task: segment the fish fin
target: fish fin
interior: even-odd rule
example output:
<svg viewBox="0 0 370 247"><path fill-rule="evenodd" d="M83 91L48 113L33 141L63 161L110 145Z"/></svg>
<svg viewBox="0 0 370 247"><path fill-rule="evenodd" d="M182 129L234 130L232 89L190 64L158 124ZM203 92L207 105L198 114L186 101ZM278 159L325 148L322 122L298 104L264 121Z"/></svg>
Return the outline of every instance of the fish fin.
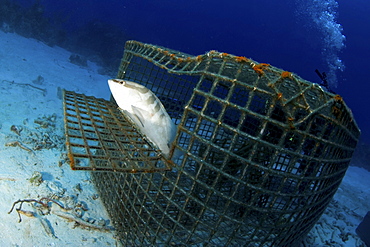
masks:
<svg viewBox="0 0 370 247"><path fill-rule="evenodd" d="M141 117L139 117L134 113L132 113L126 110L119 108L122 113L123 113L130 118L132 118L130 119L136 123L136 124L140 124L143 128L144 126L144 125L140 118Z"/></svg>
<svg viewBox="0 0 370 247"><path fill-rule="evenodd" d="M142 127L146 127L144 125L145 121L151 118L151 116L149 112L144 110L140 108L135 106L131 106L134 114L138 121L141 123Z"/></svg>

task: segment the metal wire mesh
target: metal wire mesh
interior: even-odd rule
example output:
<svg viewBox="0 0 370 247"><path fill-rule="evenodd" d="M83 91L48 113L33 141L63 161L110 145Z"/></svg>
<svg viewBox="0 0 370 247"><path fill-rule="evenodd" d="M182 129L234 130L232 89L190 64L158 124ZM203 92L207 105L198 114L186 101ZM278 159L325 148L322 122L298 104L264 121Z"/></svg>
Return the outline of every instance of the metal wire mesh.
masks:
<svg viewBox="0 0 370 247"><path fill-rule="evenodd" d="M64 104L65 126L67 143L68 155L70 159L70 165L73 170L108 170L122 172L152 172L169 170L171 167L168 160L163 159L159 151L155 150L147 140L138 132L134 128L132 122L120 113L115 104L105 100L87 96L69 91L64 91Z"/></svg>
<svg viewBox="0 0 370 247"><path fill-rule="evenodd" d="M335 193L345 173L358 140L360 133L351 113L340 96L329 93L316 84L310 83L291 73L247 58L214 51L195 57L177 51L129 40L126 47L117 78L129 80L145 85L159 97L169 114L178 125L177 135L172 151L179 150L185 154L175 161L171 171L154 173L140 173L134 174L107 172L92 173L94 180L123 244L127 246L162 246L293 246L298 244L320 217Z"/></svg>

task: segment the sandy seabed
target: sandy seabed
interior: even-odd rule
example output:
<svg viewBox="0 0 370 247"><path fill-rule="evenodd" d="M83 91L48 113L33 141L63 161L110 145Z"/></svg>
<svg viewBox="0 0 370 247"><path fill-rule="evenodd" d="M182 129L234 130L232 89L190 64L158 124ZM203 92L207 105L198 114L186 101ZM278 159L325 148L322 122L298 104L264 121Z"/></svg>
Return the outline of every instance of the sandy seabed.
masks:
<svg viewBox="0 0 370 247"><path fill-rule="evenodd" d="M63 112L61 88L101 98L108 99L110 94L107 82L108 76L101 75L96 71L100 68L95 64L88 61L88 67L80 67L69 62L70 52L58 47L50 47L34 39L28 39L12 33L0 32L0 189L2 196L0 202L0 246L119 246L119 242L115 237L109 217L91 180L89 172L71 170L66 160L65 153ZM370 208L370 172L362 168L350 166L344 179L332 202L301 246L365 246L354 231ZM12 212L8 213L15 201L33 199L48 205L44 207L39 203L29 202L17 203ZM57 205L57 201L63 202L63 208ZM23 220L18 223L19 219L18 212Z"/></svg>

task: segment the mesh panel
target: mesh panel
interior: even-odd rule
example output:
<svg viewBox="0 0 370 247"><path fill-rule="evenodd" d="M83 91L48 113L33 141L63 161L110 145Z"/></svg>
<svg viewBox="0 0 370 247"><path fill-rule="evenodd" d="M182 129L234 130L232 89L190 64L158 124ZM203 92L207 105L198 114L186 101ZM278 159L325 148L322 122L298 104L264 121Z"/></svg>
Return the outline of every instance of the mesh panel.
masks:
<svg viewBox="0 0 370 247"><path fill-rule="evenodd" d="M349 110L340 96L329 93L316 84L312 84L289 72L283 71L268 64L258 63L250 59L212 51L196 57L161 47L130 41L125 45L125 52L119 69L118 78L137 82L149 88L159 97L169 114L178 125L177 136L171 152L180 151L185 155L168 162L173 165L171 171L152 173L140 173L96 172L92 173L94 180L123 244L129 246L178 245L183 246L296 246L317 221L334 195L345 173L358 140L360 132Z"/></svg>
<svg viewBox="0 0 370 247"><path fill-rule="evenodd" d="M134 127L130 119L122 115L115 104L102 99L98 99L68 91L64 91L64 109L66 134L68 154L70 161L70 165L73 170L105 170L134 173L137 172L152 172L169 170L171 166L168 160L163 159L161 155Z"/></svg>

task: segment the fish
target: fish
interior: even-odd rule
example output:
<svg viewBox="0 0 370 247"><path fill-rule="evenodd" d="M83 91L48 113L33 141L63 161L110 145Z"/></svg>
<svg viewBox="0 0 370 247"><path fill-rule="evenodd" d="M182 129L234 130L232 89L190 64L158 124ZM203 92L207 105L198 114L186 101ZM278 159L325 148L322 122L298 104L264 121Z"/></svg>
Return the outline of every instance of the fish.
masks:
<svg viewBox="0 0 370 247"><path fill-rule="evenodd" d="M119 79L109 79L108 84L111 92L120 110L132 120L146 137L159 148L164 155L168 158L172 144L176 136L177 127L168 114L165 108L157 96L150 90L144 86L135 82Z"/></svg>

